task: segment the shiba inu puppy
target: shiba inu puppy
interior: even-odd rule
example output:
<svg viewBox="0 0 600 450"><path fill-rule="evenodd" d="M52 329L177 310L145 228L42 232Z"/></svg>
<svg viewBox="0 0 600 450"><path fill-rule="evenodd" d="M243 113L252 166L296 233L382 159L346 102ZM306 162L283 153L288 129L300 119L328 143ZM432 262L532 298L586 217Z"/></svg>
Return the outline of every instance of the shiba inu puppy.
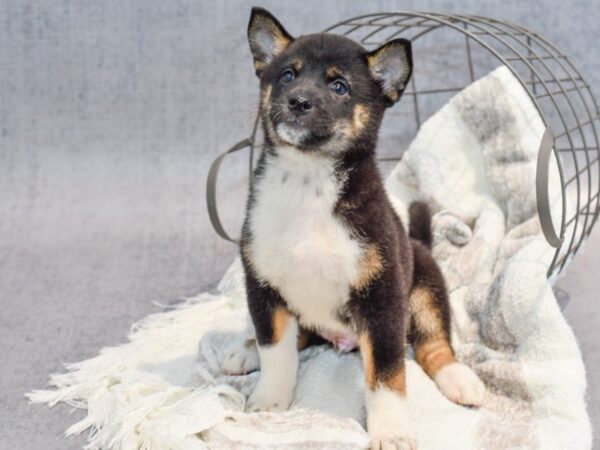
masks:
<svg viewBox="0 0 600 450"><path fill-rule="evenodd" d="M375 159L378 130L385 110L399 100L412 73L411 44L405 39L396 39L371 52L343 36L321 33L293 38L267 10L253 8L247 33L260 85L260 110L266 144L257 166L251 188L241 242L241 255L245 272L248 305L256 333L257 347L246 345L229 355L223 366L229 373L243 373L260 368L260 379L248 402L249 411L275 411L287 409L293 399L298 367L298 350L324 337L342 351L359 346L364 363L367 422L372 448L393 449L416 448L407 414L404 351L405 341L413 344L418 363L450 400L467 405L481 405L485 391L482 383L473 371L456 360L450 341L450 313L444 279L430 252L432 238L429 209L423 203L411 204L408 234L388 199Z"/></svg>

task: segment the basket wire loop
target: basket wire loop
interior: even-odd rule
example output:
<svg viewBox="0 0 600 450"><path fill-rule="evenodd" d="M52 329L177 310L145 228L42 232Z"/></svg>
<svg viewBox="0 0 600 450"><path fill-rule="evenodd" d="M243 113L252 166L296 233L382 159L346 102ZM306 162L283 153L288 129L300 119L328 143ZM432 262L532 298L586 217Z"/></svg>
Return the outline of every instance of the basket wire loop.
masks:
<svg viewBox="0 0 600 450"><path fill-rule="evenodd" d="M548 243L556 249L547 273L548 277L555 278L578 251L600 216L600 141L597 128L600 124L600 110L589 85L573 62L542 36L512 22L475 15L444 14L431 12L395 12L368 14L341 21L324 30L343 35L358 41L367 47L378 46L401 35L414 42L430 33L448 30L464 34L468 80L475 81L478 74L477 69L486 68L484 59L473 51L479 47L485 50L485 54L506 66L528 93L545 126L538 153L535 182L537 210L542 231ZM207 202L211 223L220 236L232 242L240 243L228 235L221 223L216 205L216 183L219 168L225 156L244 148L250 148L249 171L252 178L260 117L257 113L251 136L235 145L216 159L210 169L207 184ZM419 77L413 73L408 90L403 95L412 97L413 112L417 131L429 115L419 98L424 95L439 96L460 91L467 86L427 86L428 79ZM555 160L560 182L562 207L558 232L552 219L549 189L549 169L552 156ZM397 161L402 158L398 157L381 157L378 161ZM574 195L567 195L574 188Z"/></svg>

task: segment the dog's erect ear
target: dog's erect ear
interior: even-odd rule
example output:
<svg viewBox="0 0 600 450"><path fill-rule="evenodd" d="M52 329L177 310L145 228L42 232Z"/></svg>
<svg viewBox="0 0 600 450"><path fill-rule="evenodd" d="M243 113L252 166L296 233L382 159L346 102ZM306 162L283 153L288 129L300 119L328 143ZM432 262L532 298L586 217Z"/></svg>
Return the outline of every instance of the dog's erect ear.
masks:
<svg viewBox="0 0 600 450"><path fill-rule="evenodd" d="M391 106L398 101L410 78L412 71L412 54L410 41L403 39L395 39L390 41L373 51L367 54L367 59L370 72L372 77L378 82L381 87L386 100L386 106Z"/></svg>
<svg viewBox="0 0 600 450"><path fill-rule="evenodd" d="M278 54L286 48L291 43L293 39L274 16L266 10L255 6L252 10L248 28L248 38L251 50L254 60L254 64L257 75L260 76L263 70L273 59Z"/></svg>

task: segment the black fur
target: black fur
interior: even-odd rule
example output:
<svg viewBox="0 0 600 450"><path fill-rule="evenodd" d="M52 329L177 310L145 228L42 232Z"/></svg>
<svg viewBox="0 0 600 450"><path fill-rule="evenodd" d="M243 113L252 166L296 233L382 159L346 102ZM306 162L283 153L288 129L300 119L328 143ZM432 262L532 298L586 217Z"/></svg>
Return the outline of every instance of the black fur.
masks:
<svg viewBox="0 0 600 450"><path fill-rule="evenodd" d="M421 242L429 249L431 249L433 240L431 225L431 217L428 205L423 202L412 202L409 208L409 235L411 238Z"/></svg>

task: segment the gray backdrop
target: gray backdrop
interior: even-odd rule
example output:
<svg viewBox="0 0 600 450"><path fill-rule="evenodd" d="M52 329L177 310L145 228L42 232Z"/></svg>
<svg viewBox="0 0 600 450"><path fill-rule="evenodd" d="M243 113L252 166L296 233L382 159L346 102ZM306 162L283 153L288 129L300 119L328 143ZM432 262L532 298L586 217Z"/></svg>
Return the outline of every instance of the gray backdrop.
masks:
<svg viewBox="0 0 600 450"><path fill-rule="evenodd" d="M152 302L169 303L211 287L236 254L236 248L216 237L207 220L203 188L208 166L217 153L248 134L253 118L257 87L244 34L251 4L243 1L62 1L43 2L0 0L0 343L2 351L0 386L0 446L4 449L80 449L83 439L62 440L61 432L81 414L59 406L52 411L25 403L23 392L46 384L48 372L60 371L63 363L93 356L103 346L122 342L131 323L158 309ZM575 60L596 92L600 94L600 1L537 1L344 1L310 0L292 2L258 1L276 14L293 34L318 30L350 15L387 10L427 10L475 13L509 19L541 32ZM572 298L565 311L580 341L591 383L590 402L595 424L600 425L599 391L600 343L595 334L600 324L597 274L600 263L600 232L596 232L583 255L577 258L566 278L558 283ZM219 194L230 203L223 216L231 230L239 227L245 195L245 160L238 156L227 164Z"/></svg>

